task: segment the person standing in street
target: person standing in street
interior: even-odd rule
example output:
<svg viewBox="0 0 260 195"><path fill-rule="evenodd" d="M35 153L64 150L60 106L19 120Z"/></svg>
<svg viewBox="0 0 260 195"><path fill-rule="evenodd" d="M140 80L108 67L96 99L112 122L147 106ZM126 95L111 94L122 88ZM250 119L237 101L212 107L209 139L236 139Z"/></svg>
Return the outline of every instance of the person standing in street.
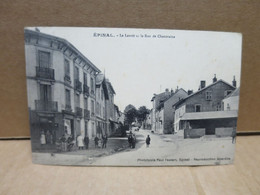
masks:
<svg viewBox="0 0 260 195"><path fill-rule="evenodd" d="M95 148L99 147L98 146L99 137L98 139L97 135L94 139L95 144Z"/></svg>
<svg viewBox="0 0 260 195"><path fill-rule="evenodd" d="M136 140L135 134L133 134L132 139L132 148L135 148Z"/></svg>
<svg viewBox="0 0 260 195"><path fill-rule="evenodd" d="M107 136L106 135L102 136L103 141L102 139L103 142L102 143L102 148L106 148L107 140Z"/></svg>
<svg viewBox="0 0 260 195"><path fill-rule="evenodd" d="M83 137L84 136L80 135L77 137L78 148L79 150L82 149L83 151L84 148Z"/></svg>
<svg viewBox="0 0 260 195"><path fill-rule="evenodd" d="M84 138L84 142L86 149L88 149L89 143L89 137L86 135Z"/></svg>
<svg viewBox="0 0 260 195"><path fill-rule="evenodd" d="M148 136L150 135L147 135L146 142L146 146L149 147L151 140L152 139Z"/></svg>

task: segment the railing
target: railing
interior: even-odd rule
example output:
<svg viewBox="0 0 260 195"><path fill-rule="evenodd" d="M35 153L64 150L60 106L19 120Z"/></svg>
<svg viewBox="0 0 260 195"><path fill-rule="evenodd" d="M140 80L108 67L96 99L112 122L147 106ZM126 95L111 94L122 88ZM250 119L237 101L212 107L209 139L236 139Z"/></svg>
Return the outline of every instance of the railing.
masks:
<svg viewBox="0 0 260 195"><path fill-rule="evenodd" d="M35 109L38 111L44 111L53 112L57 112L58 110L58 103L55 101L49 101L39 100L35 100Z"/></svg>
<svg viewBox="0 0 260 195"><path fill-rule="evenodd" d="M83 115L82 110L83 112L82 108L78 107L75 107L75 113L76 117L78 117L82 118Z"/></svg>
<svg viewBox="0 0 260 195"><path fill-rule="evenodd" d="M36 77L39 78L54 80L54 74L55 76L54 72L54 69L42 67L37 66L36 69Z"/></svg>
<svg viewBox="0 0 260 195"><path fill-rule="evenodd" d="M78 92L82 92L82 83L77 79L75 79L74 86L75 90L80 91Z"/></svg>
<svg viewBox="0 0 260 195"><path fill-rule="evenodd" d="M86 109L84 109L84 119L89 120L90 118L90 111Z"/></svg>
<svg viewBox="0 0 260 195"><path fill-rule="evenodd" d="M83 93L88 96L89 96L89 88L85 83L83 86Z"/></svg>

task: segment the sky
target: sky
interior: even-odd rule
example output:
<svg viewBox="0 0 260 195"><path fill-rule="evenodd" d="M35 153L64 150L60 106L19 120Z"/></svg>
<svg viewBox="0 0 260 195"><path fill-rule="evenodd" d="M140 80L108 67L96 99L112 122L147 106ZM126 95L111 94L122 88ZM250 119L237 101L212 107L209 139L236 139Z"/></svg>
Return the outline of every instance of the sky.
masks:
<svg viewBox="0 0 260 195"><path fill-rule="evenodd" d="M138 108L145 105L149 109L153 107L151 100L154 94L162 93L166 88L175 90L177 87L186 90L190 90L197 91L201 80L205 80L207 85L211 84L215 73L217 78L232 84L233 76L237 79L237 87L240 83L242 36L240 33L232 33L201 31L164 30L154 29L95 28L44 27L37 27L41 32L63 38L71 43L86 57L103 72L112 84L116 92L115 99L115 104L117 104L122 112L129 103ZM101 36L100 34L106 34Z"/></svg>

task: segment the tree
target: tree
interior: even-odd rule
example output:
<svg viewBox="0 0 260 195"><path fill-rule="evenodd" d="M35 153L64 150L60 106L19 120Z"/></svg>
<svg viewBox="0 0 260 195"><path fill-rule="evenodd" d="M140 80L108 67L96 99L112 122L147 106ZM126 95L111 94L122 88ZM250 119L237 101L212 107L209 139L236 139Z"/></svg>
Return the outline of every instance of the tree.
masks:
<svg viewBox="0 0 260 195"><path fill-rule="evenodd" d="M125 112L125 121L124 121L126 125L131 125L132 122L134 122L137 116L137 112L136 108L132 105L131 104L127 106L126 105Z"/></svg>
<svg viewBox="0 0 260 195"><path fill-rule="evenodd" d="M145 120L148 113L149 115L150 111L150 110L145 107L147 106L143 106L139 107L137 116L138 122L141 122Z"/></svg>

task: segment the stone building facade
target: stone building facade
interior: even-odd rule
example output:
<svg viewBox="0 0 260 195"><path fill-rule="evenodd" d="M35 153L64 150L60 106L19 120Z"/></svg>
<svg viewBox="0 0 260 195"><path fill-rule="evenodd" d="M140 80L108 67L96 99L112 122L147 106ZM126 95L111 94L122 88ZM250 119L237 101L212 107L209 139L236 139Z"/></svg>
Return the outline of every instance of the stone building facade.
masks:
<svg viewBox="0 0 260 195"><path fill-rule="evenodd" d="M104 131L108 130L108 119L114 120L114 115L110 113L110 109L114 103L114 90L111 83L106 83L104 78L101 83L98 77L101 71L86 57L68 41L64 39L36 31L25 29L25 47L26 69L27 81L28 103L30 120L31 134L33 148L36 148L39 143L41 133L51 135L51 139L50 144L54 144L56 140L66 133L72 136L75 141L78 135L88 135L91 139L97 135L97 125L101 126Z"/></svg>

